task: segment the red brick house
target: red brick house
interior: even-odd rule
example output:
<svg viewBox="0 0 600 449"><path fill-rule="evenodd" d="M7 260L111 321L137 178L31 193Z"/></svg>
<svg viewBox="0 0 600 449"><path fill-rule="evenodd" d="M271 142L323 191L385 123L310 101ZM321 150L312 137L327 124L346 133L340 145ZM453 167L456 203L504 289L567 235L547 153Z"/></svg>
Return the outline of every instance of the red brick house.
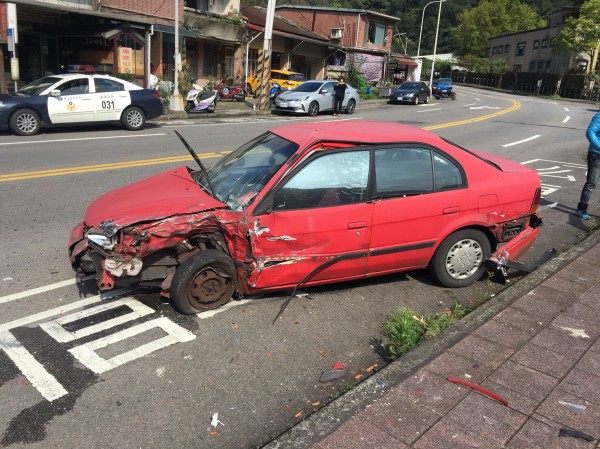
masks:
<svg viewBox="0 0 600 449"><path fill-rule="evenodd" d="M363 74L368 82L375 83L385 78L390 58L392 38L395 33L395 25L399 22L398 18L369 10L326 7L314 7L299 5L282 5L276 7L276 13L330 40L330 50L326 60L326 76L336 77L347 72L351 63L355 64Z"/></svg>

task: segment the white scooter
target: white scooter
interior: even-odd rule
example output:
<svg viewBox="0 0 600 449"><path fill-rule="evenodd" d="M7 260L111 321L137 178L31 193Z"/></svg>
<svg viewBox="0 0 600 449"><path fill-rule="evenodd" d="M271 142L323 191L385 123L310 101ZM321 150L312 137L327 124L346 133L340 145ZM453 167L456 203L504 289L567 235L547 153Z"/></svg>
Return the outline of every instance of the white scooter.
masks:
<svg viewBox="0 0 600 449"><path fill-rule="evenodd" d="M205 91L204 88L196 84L193 84L193 88L187 93L185 111L189 113L192 112L200 112L205 111L211 113L215 111L216 107L216 97L218 92L215 90L209 90Z"/></svg>

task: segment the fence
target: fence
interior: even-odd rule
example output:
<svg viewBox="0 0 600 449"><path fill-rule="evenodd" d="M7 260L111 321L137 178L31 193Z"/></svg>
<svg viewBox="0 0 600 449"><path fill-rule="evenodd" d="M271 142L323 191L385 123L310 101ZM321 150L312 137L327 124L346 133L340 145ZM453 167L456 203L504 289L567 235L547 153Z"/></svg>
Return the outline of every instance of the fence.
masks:
<svg viewBox="0 0 600 449"><path fill-rule="evenodd" d="M464 83L504 89L522 93L547 96L557 94L564 98L582 99L592 101L599 101L600 97L600 90L597 85L591 92L587 87L586 75L576 74L569 74L562 77L556 74L543 74L523 72L519 73L507 72L501 75L491 74L464 73L456 72L451 75L455 83Z"/></svg>

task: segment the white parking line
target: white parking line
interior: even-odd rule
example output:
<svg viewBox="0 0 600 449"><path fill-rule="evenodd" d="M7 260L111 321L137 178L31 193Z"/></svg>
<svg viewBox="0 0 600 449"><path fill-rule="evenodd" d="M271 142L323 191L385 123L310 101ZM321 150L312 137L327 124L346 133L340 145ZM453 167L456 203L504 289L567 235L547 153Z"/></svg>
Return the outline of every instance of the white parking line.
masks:
<svg viewBox="0 0 600 449"><path fill-rule="evenodd" d="M419 113L424 112L429 112L434 111L441 110L444 108L434 108L432 109L428 109L416 111Z"/></svg>
<svg viewBox="0 0 600 449"><path fill-rule="evenodd" d="M84 138L62 139L58 139L35 141L19 141L4 143L0 143L1 146L18 145L34 144L45 143L68 142L84 141L97 140L114 139L137 138L147 137L166 136L166 133L157 133L153 134L144 134L130 135L116 136L94 137Z"/></svg>
<svg viewBox="0 0 600 449"><path fill-rule="evenodd" d="M540 137L542 136L538 135L534 135L534 136L524 139L520 141L514 142L507 144L501 146L503 147L509 147L523 143L531 141Z"/></svg>
<svg viewBox="0 0 600 449"><path fill-rule="evenodd" d="M570 116L566 116L564 120L563 119L562 123L565 123L569 121L570 120Z"/></svg>
<svg viewBox="0 0 600 449"><path fill-rule="evenodd" d="M65 395L68 394L67 390L57 381L55 377L48 373L44 368L33 356L30 352L26 350L16 338L8 331L0 332L0 349L4 351L22 373L29 381L42 395L47 401L52 401Z"/></svg>
<svg viewBox="0 0 600 449"><path fill-rule="evenodd" d="M103 293L99 295L83 299L75 302L51 309L6 323L0 324L0 332L1 332L40 321L73 310L109 299L113 297L126 294L134 290L132 287L128 289L118 289Z"/></svg>
<svg viewBox="0 0 600 449"><path fill-rule="evenodd" d="M77 284L77 278L67 280L28 290L22 292L0 297L0 304L23 298L50 291L56 289L71 285ZM80 281L84 282L94 278L94 275L85 277Z"/></svg>

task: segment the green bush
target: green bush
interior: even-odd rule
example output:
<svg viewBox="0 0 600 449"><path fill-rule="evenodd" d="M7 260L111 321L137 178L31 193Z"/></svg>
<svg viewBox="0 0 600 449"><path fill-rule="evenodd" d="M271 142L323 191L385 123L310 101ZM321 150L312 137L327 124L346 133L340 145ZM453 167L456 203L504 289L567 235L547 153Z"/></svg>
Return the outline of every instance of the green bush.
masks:
<svg viewBox="0 0 600 449"><path fill-rule="evenodd" d="M467 313L459 303L454 303L450 309L438 314L430 314L420 317L412 310L408 308L402 307L392 313L388 319L384 324L383 330L384 334L390 341L389 347L390 355L393 359L397 358L413 349L421 340L433 337L462 317Z"/></svg>

